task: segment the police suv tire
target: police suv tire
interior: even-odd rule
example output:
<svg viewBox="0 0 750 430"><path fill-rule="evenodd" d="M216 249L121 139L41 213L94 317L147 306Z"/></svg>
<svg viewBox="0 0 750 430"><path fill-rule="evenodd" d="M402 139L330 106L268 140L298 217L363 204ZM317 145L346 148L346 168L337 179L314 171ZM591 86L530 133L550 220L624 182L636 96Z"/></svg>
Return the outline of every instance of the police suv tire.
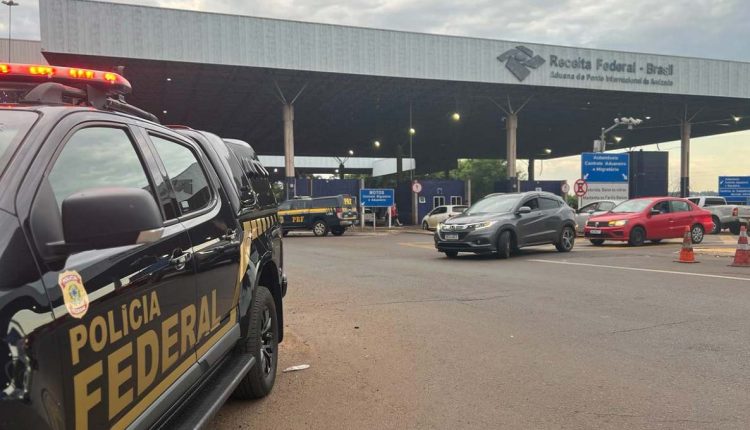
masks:
<svg viewBox="0 0 750 430"><path fill-rule="evenodd" d="M496 257L500 259L506 259L510 257L512 252L512 248L511 237L510 231L506 230L501 232L498 238L497 242L497 246Z"/></svg>
<svg viewBox="0 0 750 430"><path fill-rule="evenodd" d="M718 234L721 232L722 228L721 222L719 218L717 216L713 216L712 218L713 224L713 229L711 230L711 234Z"/></svg>
<svg viewBox="0 0 750 430"><path fill-rule="evenodd" d="M339 236L343 235L346 229L342 227L332 227L331 229L331 233L335 236Z"/></svg>
<svg viewBox="0 0 750 430"><path fill-rule="evenodd" d="M555 244L556 249L560 252L569 252L573 249L575 242L576 235L575 231L572 227L568 226L564 226L561 232L557 242Z"/></svg>
<svg viewBox="0 0 750 430"><path fill-rule="evenodd" d="M313 222L312 230L315 236L317 236L322 237L327 235L329 231L329 229L327 225L324 221L320 220Z"/></svg>
<svg viewBox="0 0 750 430"><path fill-rule="evenodd" d="M240 352L252 354L256 361L252 368L243 378L233 393L233 397L240 399L255 399L267 396L273 388L275 382L278 356L278 338L279 330L274 298L268 288L262 286L258 286L252 303L250 307L248 319L249 323L248 334L246 338L240 339L237 346Z"/></svg>

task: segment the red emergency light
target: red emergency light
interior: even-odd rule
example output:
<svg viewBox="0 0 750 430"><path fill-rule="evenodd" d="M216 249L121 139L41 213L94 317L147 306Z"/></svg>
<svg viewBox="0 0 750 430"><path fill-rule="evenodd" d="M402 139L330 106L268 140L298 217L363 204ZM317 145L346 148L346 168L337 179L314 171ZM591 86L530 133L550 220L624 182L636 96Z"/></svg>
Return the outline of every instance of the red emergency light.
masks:
<svg viewBox="0 0 750 430"><path fill-rule="evenodd" d="M131 92L132 88L129 82L123 77L117 73L78 68L62 67L56 66L7 63L0 63L0 81L45 82L49 81L72 85L89 84L109 93L126 94Z"/></svg>

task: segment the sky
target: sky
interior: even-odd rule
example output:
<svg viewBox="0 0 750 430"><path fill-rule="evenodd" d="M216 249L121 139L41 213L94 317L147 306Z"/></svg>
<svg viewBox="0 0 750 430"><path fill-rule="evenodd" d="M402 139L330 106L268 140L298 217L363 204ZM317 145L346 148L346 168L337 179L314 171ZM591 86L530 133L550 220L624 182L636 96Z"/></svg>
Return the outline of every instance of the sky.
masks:
<svg viewBox="0 0 750 430"><path fill-rule="evenodd" d="M550 44L732 60L750 62L750 0L673 0L657 2L652 0L494 0L459 1L453 0L201 0L108 0L113 2L347 25ZM743 167L742 160L750 160L750 132L692 140L692 189L709 191L717 188L717 175L750 174L750 169ZM39 39L38 0L18 0L21 5L13 8L13 38ZM545 161L540 179L567 179L571 182L576 179L580 170L577 157ZM670 184L679 182L679 142L667 142L660 145L661 149L670 148ZM7 7L0 9L0 34L7 33ZM643 150L656 150L654 146Z"/></svg>

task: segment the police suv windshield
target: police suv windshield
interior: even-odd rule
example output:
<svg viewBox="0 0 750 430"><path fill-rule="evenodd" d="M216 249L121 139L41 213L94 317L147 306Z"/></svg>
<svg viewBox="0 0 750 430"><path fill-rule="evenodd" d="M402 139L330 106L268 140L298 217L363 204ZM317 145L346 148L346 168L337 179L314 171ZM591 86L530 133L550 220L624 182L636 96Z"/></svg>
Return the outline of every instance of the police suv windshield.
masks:
<svg viewBox="0 0 750 430"><path fill-rule="evenodd" d="M0 175L3 173L10 160L12 155L17 147L33 124L37 117L37 113L26 111L4 110L0 110Z"/></svg>
<svg viewBox="0 0 750 430"><path fill-rule="evenodd" d="M514 209L520 198L520 196L516 194L492 196L481 200L472 206L464 213L468 215L474 215L488 213L500 213L509 212Z"/></svg>

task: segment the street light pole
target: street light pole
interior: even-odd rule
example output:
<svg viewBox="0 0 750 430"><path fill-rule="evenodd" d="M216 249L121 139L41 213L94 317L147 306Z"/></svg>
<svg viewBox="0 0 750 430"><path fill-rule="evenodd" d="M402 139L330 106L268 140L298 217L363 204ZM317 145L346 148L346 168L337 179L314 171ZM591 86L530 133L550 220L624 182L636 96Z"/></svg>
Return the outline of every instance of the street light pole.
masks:
<svg viewBox="0 0 750 430"><path fill-rule="evenodd" d="M2 4L8 5L9 9L8 34L8 62L11 62L11 38L12 32L11 34L12 20L12 7L20 4L12 0L2 0Z"/></svg>

